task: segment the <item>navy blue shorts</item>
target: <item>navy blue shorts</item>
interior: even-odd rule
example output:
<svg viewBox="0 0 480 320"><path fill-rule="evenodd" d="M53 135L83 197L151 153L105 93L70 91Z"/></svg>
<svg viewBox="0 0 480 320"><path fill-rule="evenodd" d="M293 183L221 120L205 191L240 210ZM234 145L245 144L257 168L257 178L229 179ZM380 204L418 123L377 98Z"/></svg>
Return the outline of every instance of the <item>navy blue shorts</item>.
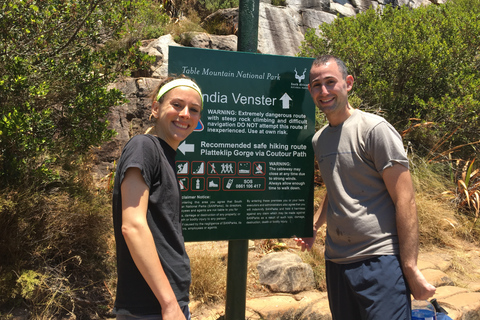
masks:
<svg viewBox="0 0 480 320"><path fill-rule="evenodd" d="M411 319L411 304L410 291L402 272L398 256L380 256L350 264L338 264L326 260L326 277L329 302L333 320L396 320Z"/></svg>

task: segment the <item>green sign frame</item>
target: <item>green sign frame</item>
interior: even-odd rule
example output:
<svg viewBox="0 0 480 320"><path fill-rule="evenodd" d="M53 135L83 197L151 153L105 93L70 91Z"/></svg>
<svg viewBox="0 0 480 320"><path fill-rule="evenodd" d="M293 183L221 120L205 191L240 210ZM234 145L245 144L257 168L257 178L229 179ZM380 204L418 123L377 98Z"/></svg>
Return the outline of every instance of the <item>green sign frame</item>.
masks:
<svg viewBox="0 0 480 320"><path fill-rule="evenodd" d="M183 74L194 79L202 89L204 102L201 121L195 130L178 148L176 163L177 173L182 195L182 219L185 241L202 241L299 237L313 236L314 155L311 140L315 131L315 108L308 91L308 75L313 59L171 46L169 50L169 74Z"/></svg>

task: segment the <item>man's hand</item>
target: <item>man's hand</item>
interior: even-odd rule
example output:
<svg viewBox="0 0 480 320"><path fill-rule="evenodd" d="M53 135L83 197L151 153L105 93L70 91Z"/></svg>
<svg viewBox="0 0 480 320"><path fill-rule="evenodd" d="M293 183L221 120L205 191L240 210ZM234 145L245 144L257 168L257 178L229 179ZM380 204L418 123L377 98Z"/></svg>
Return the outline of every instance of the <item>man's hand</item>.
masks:
<svg viewBox="0 0 480 320"><path fill-rule="evenodd" d="M412 294L415 299L420 300L426 300L434 295L437 289L427 281L419 269L415 268L416 269L410 271L404 270L404 273Z"/></svg>
<svg viewBox="0 0 480 320"><path fill-rule="evenodd" d="M314 244L316 237L316 233L317 233L314 229L314 233L313 237L307 238L294 238L295 242L296 242L297 246L300 246L302 252L306 250L309 251L311 250Z"/></svg>
<svg viewBox="0 0 480 320"><path fill-rule="evenodd" d="M313 237L305 238L299 238L295 237L293 241L296 241L297 246L300 246L302 252L306 250L309 251L311 250L314 244L317 235L317 231L326 221L328 202L328 198L326 193L322 203L316 212L314 216L313 233Z"/></svg>

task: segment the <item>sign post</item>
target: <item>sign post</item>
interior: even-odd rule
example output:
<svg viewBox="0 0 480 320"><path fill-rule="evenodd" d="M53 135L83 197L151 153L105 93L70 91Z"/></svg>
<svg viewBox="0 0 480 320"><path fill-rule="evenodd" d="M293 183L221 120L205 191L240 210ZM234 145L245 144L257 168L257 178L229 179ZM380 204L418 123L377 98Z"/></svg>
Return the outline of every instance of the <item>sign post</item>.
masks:
<svg viewBox="0 0 480 320"><path fill-rule="evenodd" d="M226 299L225 320L244 320L246 308L246 288L248 268L248 239L243 239L239 240L230 240L228 248ZM239 20L237 52L256 52L258 44L259 0L239 0Z"/></svg>

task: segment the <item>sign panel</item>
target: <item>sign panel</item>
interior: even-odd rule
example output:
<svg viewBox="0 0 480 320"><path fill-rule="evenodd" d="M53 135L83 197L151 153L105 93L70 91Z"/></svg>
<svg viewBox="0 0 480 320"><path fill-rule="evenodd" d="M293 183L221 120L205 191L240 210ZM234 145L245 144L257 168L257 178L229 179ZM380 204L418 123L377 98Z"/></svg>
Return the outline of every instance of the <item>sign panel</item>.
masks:
<svg viewBox="0 0 480 320"><path fill-rule="evenodd" d="M201 121L193 133L178 147L176 164L179 184L182 191L182 217L185 241L280 238L298 236L313 236L313 202L314 158L311 140L314 134L315 108L308 92L308 75L313 59L179 47L169 47L169 74L184 74L196 80L203 92L204 104Z"/></svg>

